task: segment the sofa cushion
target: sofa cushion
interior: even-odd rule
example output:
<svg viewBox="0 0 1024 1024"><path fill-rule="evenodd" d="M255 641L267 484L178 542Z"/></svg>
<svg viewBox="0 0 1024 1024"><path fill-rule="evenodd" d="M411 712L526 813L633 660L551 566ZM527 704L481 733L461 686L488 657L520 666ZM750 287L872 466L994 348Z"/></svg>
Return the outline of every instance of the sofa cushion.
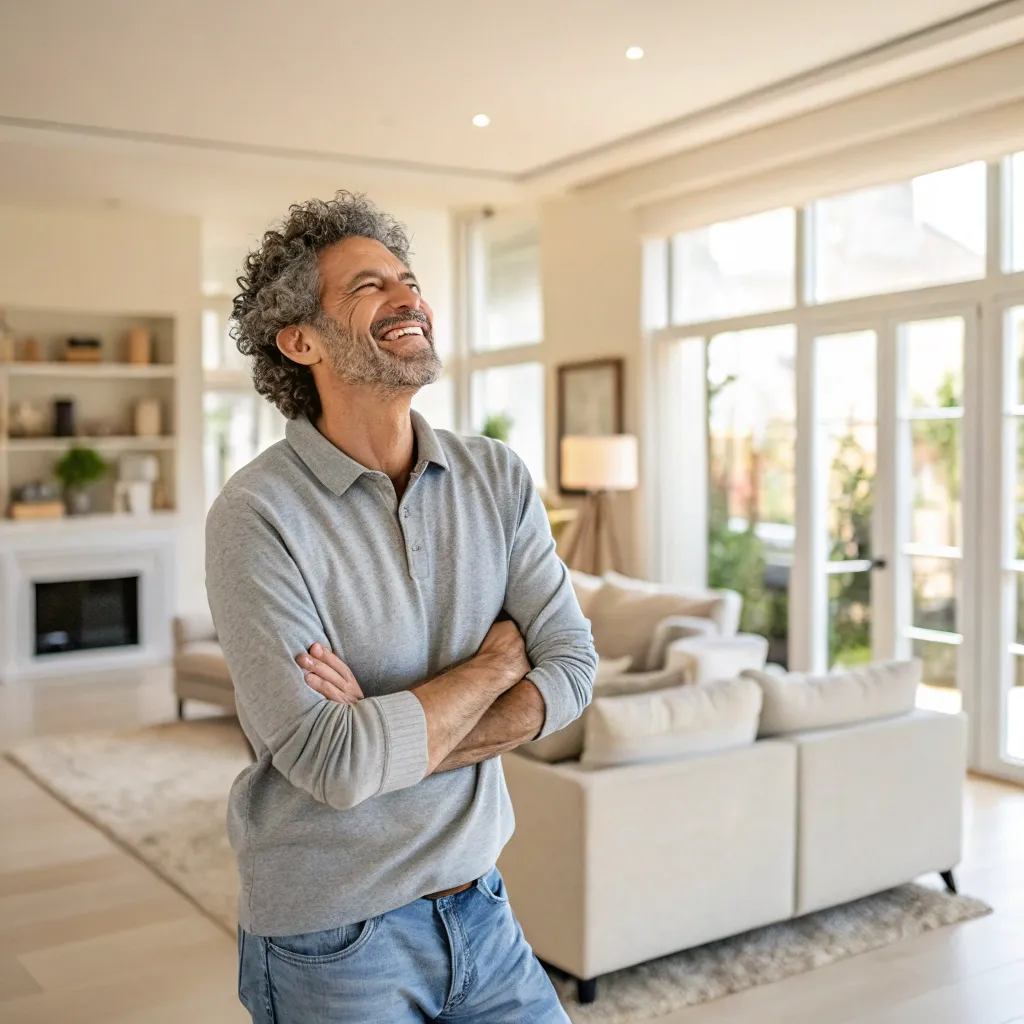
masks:
<svg viewBox="0 0 1024 1024"><path fill-rule="evenodd" d="M581 764L588 767L598 767L669 760L750 745L756 738L762 696L760 688L754 680L740 678L711 683L704 686L683 686L634 696L602 697L595 699L586 718L584 744Z"/></svg>
<svg viewBox="0 0 1024 1024"><path fill-rule="evenodd" d="M230 686L231 682L226 661L219 643L211 641L196 641L188 644L174 656L174 666L178 671L223 682Z"/></svg>
<svg viewBox="0 0 1024 1024"><path fill-rule="evenodd" d="M605 577L604 585L593 596L590 606L590 620L596 648L600 655L610 658L632 655L634 671L644 671L660 667L650 663L652 639L660 623L667 618L679 616L707 619L712 618L721 600L719 596L706 593L702 596L691 595L662 588L609 573Z"/></svg>
<svg viewBox="0 0 1024 1024"><path fill-rule="evenodd" d="M612 660L599 658L598 669L594 684L594 697L648 692L679 685L685 681L680 671L643 673L628 672L630 658ZM584 720L589 711L589 706L580 717L562 729L545 737L522 745L516 750L536 759L549 763L579 758L583 750L584 732Z"/></svg>
<svg viewBox="0 0 1024 1024"><path fill-rule="evenodd" d="M823 675L795 673L782 674L748 670L742 675L757 682L765 693L759 735L770 736L845 725L865 721L895 717L913 711L921 672L920 660L878 662L860 668Z"/></svg>
<svg viewBox="0 0 1024 1024"><path fill-rule="evenodd" d="M579 570L570 569L569 572L572 585L583 615L589 619L590 611L594 597L604 584L601 577L585 573Z"/></svg>

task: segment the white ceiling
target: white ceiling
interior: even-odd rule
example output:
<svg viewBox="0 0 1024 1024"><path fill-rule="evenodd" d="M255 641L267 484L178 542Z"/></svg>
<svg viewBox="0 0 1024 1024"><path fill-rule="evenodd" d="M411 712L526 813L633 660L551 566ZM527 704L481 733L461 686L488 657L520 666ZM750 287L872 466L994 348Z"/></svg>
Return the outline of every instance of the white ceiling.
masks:
<svg viewBox="0 0 1024 1024"><path fill-rule="evenodd" d="M242 167L270 183L259 187L268 203L301 181L343 184L416 180L437 199L471 202L512 189L516 181L737 97L927 28L983 6L973 0L865 0L844 4L811 0L525 0L502 5L474 0L397 0L372 4L343 0L161 0L5 0L0 5L0 198L75 192L76 187L130 201L158 180L170 206L192 203L206 190L215 204L228 199ZM623 51L634 43L646 49L643 61L626 61ZM491 115L492 126L478 130L469 121L477 111ZM238 183L243 196L252 182Z"/></svg>

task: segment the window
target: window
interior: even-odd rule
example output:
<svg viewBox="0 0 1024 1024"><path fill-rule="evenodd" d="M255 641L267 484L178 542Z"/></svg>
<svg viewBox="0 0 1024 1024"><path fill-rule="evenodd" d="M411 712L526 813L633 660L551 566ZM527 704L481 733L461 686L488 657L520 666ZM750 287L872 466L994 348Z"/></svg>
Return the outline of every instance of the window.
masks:
<svg viewBox="0 0 1024 1024"><path fill-rule="evenodd" d="M539 226L536 220L523 216L498 215L479 222L471 228L471 242L469 247L472 320L471 349L482 352L541 342L542 335L542 305Z"/></svg>
<svg viewBox="0 0 1024 1024"><path fill-rule="evenodd" d="M811 206L812 289L808 300L820 303L982 278L986 270L986 164L980 161L896 183L821 200Z"/></svg>
<svg viewBox="0 0 1024 1024"><path fill-rule="evenodd" d="M817 338L815 352L815 403L818 422L818 468L824 487L819 499L824 505L822 520L826 531L827 647L829 668L851 666L872 660L872 587L873 527L877 457L877 333L867 330Z"/></svg>
<svg viewBox="0 0 1024 1024"><path fill-rule="evenodd" d="M641 325L644 330L655 330L668 326L669 320L668 302L669 298L669 245L664 238L647 239L643 245L642 268L642 299Z"/></svg>
<svg viewBox="0 0 1024 1024"><path fill-rule="evenodd" d="M1010 489L1011 513L1009 520L1011 536L1009 555L1009 584L1012 589L1013 629L1009 638L1009 648L1013 666L1011 681L1006 697L1006 753L1011 758L1024 762L1024 306L1008 310L1005 327L1012 360L1012 374L1008 432L1014 452L1012 462L1016 477Z"/></svg>
<svg viewBox="0 0 1024 1024"><path fill-rule="evenodd" d="M476 370L472 373L470 390L472 426L474 432L496 436L505 441L525 462L536 484L540 487L545 483L544 416L544 367L539 361Z"/></svg>
<svg viewBox="0 0 1024 1024"><path fill-rule="evenodd" d="M231 303L225 300L202 310L202 357L204 370L210 371L231 370L245 373L249 373L249 360L238 351L235 341L229 334L229 319L231 312Z"/></svg>
<svg viewBox="0 0 1024 1024"><path fill-rule="evenodd" d="M450 377L446 376L421 389L413 398L412 407L422 414L434 429L456 430L454 384Z"/></svg>
<svg viewBox="0 0 1024 1024"><path fill-rule="evenodd" d="M708 342L707 371L709 431L708 585L740 591L744 599L742 629L769 637L770 661L787 664L789 568L792 562L795 529L796 329L788 325L716 335Z"/></svg>
<svg viewBox="0 0 1024 1024"><path fill-rule="evenodd" d="M786 208L722 223L677 235L672 239L671 260L672 282L671 306L673 322L677 324L695 323L793 307L795 300L796 215L794 209Z"/></svg>
<svg viewBox="0 0 1024 1024"><path fill-rule="evenodd" d="M1012 157L1009 163L1008 181L1009 185L1009 220L1008 227L1009 269L1013 271L1024 271L1024 151Z"/></svg>
<svg viewBox="0 0 1024 1024"><path fill-rule="evenodd" d="M211 505L229 478L269 446L284 438L286 421L274 406L252 391L207 390L204 395L204 473L207 508Z"/></svg>

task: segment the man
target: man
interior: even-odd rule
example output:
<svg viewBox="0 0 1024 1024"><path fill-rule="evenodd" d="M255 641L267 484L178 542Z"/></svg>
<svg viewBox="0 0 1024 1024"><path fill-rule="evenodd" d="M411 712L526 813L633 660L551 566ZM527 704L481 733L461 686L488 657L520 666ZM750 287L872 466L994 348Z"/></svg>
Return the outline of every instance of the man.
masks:
<svg viewBox="0 0 1024 1024"><path fill-rule="evenodd" d="M544 1024L568 1020L509 908L496 860L514 825L498 753L562 728L581 713L591 697L596 658L589 630L554 548L542 503L520 458L499 442L434 430L409 407L414 394L441 372L432 339L432 314L410 269L405 231L364 198L340 192L333 201L298 204L247 259L232 317L238 348L252 360L255 387L289 418L286 437L231 478L211 510L207 525L207 583L210 605L236 690L239 719L257 757L231 789L228 829L240 870L240 998L258 1024L402 1024L434 1019L479 1024Z"/></svg>

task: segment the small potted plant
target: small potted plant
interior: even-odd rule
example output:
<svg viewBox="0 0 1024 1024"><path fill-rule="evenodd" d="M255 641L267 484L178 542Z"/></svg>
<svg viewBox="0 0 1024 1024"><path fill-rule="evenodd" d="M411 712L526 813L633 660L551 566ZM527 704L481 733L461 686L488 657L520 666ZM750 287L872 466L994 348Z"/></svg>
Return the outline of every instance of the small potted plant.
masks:
<svg viewBox="0 0 1024 1024"><path fill-rule="evenodd" d="M91 506L90 497L86 488L101 479L108 471L109 465L94 449L86 448L72 447L58 463L54 471L63 485L69 514L76 515L89 514Z"/></svg>

